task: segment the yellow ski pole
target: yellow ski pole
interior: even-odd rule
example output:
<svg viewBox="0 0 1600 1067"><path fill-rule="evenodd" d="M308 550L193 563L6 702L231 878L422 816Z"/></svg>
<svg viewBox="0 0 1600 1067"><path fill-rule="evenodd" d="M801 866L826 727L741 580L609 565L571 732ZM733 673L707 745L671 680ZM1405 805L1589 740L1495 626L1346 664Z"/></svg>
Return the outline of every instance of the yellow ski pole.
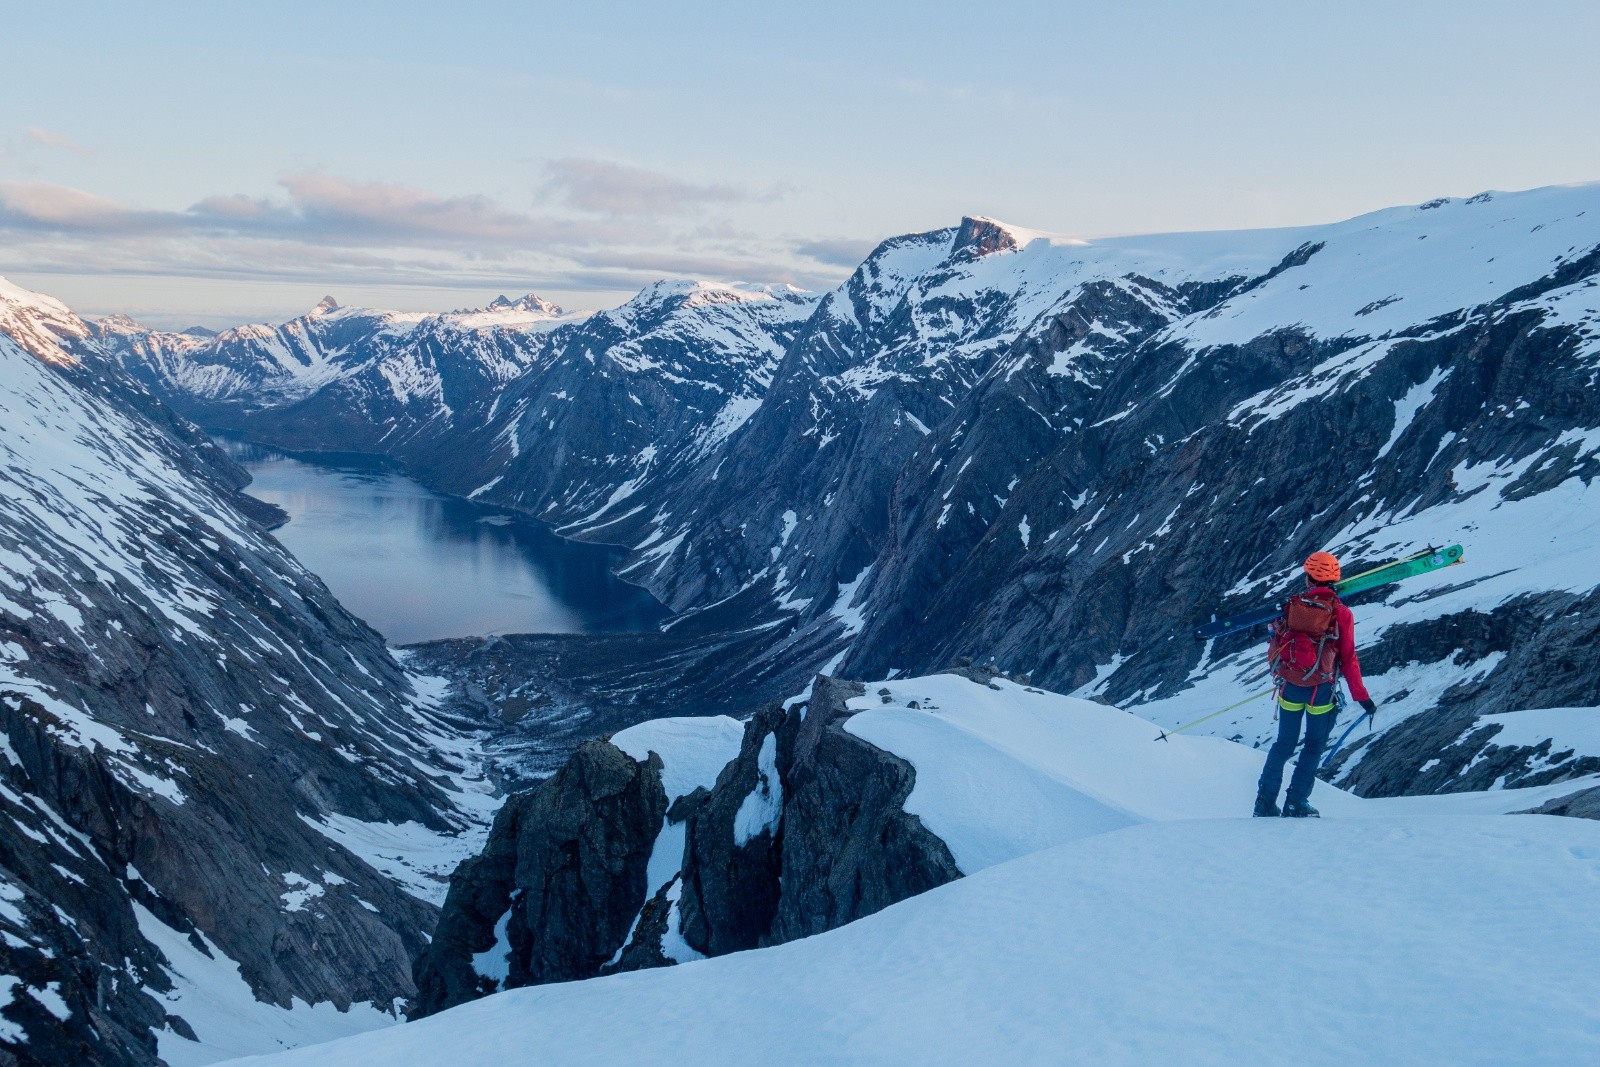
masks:
<svg viewBox="0 0 1600 1067"><path fill-rule="evenodd" d="M1168 731L1162 731L1156 740L1166 740L1172 734L1182 732L1192 727L1240 707L1254 700L1273 693L1275 688L1250 696L1226 707Z"/></svg>

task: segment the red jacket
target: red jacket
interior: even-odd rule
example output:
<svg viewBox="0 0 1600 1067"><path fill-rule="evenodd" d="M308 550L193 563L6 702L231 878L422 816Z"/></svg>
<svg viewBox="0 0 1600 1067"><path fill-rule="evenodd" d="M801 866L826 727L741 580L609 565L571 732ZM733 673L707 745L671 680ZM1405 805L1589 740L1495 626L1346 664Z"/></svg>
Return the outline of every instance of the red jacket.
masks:
<svg viewBox="0 0 1600 1067"><path fill-rule="evenodd" d="M1338 649L1338 664L1352 699L1358 703L1371 699L1363 680L1355 644L1353 613L1337 596L1332 589L1326 586L1316 586L1308 590L1310 594L1332 598L1335 602L1339 630Z"/></svg>

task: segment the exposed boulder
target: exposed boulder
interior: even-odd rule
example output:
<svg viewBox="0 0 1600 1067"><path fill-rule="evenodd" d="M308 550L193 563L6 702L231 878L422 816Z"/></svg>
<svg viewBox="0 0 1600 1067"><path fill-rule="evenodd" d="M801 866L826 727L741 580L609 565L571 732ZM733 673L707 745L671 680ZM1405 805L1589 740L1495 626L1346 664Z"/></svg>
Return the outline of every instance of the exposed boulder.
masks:
<svg viewBox="0 0 1600 1067"><path fill-rule="evenodd" d="M1591 787L1560 798L1555 799L1523 813L1558 815L1600 820L1600 787Z"/></svg>

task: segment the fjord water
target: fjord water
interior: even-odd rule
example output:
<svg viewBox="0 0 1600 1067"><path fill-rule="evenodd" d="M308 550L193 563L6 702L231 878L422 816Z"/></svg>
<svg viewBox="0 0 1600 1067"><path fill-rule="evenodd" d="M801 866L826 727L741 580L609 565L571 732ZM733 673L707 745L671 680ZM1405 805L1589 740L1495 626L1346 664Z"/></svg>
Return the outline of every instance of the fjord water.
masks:
<svg viewBox="0 0 1600 1067"><path fill-rule="evenodd" d="M648 592L619 580L611 570L623 557L620 549L562 539L545 525L506 510L437 494L376 461L357 457L299 457L261 446L220 438L220 442L254 478L247 493L285 509L291 520L274 532L305 566L320 576L345 607L378 630L392 644L502 633L587 633L648 631L669 614Z"/></svg>

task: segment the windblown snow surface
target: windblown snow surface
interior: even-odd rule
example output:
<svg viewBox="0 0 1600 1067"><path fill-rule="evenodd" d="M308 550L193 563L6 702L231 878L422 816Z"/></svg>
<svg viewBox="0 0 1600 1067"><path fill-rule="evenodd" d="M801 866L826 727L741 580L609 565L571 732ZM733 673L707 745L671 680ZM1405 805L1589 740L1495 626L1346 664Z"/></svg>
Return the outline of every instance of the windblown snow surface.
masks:
<svg viewBox="0 0 1600 1067"><path fill-rule="evenodd" d="M1247 812L1262 754L1219 738L1176 736L1163 743L1150 722L1108 706L997 681L986 687L950 675L886 682L890 699L863 698L849 731L912 762L918 778L906 806L948 843L967 877L835 931L785 945L650 971L500 993L416 1023L248 1062L266 1067L365 1067L369 1064L503 1067L505 1063L850 1063L1339 1064L1357 1063L1570 1064L1600 1062L1600 823L1549 816L1509 815L1574 786L1370 801L1319 786L1323 820L1249 820Z"/></svg>

